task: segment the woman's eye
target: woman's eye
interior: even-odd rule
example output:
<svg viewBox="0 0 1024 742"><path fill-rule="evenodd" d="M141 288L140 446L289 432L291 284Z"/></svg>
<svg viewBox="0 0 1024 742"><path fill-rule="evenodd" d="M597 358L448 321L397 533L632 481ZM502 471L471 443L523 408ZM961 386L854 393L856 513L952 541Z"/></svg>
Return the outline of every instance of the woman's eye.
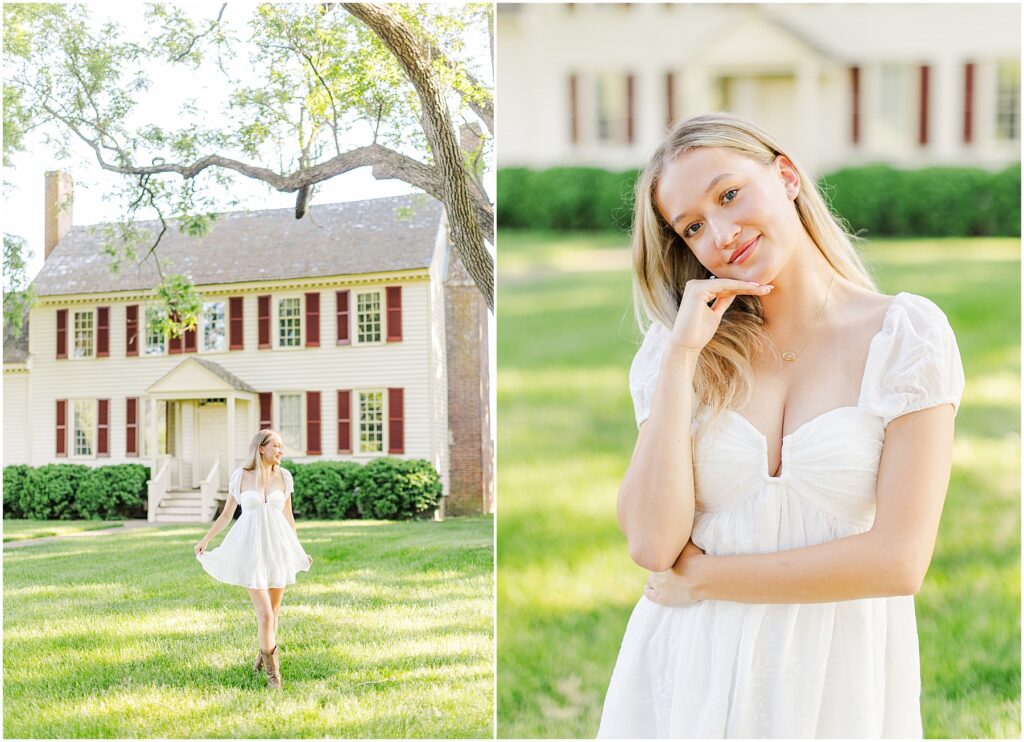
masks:
<svg viewBox="0 0 1024 742"><path fill-rule="evenodd" d="M730 202L735 199L737 192L738 194L738 189L730 189L723 194L723 201ZM735 194L730 198L725 198L730 194Z"/></svg>
<svg viewBox="0 0 1024 742"><path fill-rule="evenodd" d="M685 229L683 234L684 238L692 237L695 233L694 227L699 227L700 223L694 223Z"/></svg>

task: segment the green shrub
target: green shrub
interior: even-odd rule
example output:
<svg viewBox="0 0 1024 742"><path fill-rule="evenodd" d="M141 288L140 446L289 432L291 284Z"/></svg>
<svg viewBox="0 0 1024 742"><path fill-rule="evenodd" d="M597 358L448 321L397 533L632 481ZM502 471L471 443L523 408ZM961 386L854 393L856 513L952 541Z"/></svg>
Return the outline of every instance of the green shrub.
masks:
<svg viewBox="0 0 1024 742"><path fill-rule="evenodd" d="M429 462L422 460L408 460L386 457L373 460L362 467L357 497L358 507L364 518L381 519L406 519L435 508L442 493L442 487L438 473Z"/></svg>
<svg viewBox="0 0 1024 742"><path fill-rule="evenodd" d="M498 171L499 223L502 227L538 228L569 230L609 230L629 231L631 225L634 184L638 174L637 169L619 173L591 167L560 167L536 172L525 168L503 168Z"/></svg>
<svg viewBox="0 0 1024 742"><path fill-rule="evenodd" d="M11 465L4 468L3 475L3 518L24 518L20 505L20 498L25 486L25 481L31 468L27 465Z"/></svg>
<svg viewBox="0 0 1024 742"><path fill-rule="evenodd" d="M306 518L327 519L341 519L358 517L358 511L355 505L355 490L358 480L359 464L351 462L315 462L297 466L293 475L295 488L293 496L293 510Z"/></svg>
<svg viewBox="0 0 1024 742"><path fill-rule="evenodd" d="M97 467L91 469L78 489L75 503L80 517L86 519L147 518L147 483L150 472L148 467L138 464L122 464Z"/></svg>
<svg viewBox="0 0 1024 742"><path fill-rule="evenodd" d="M18 501L23 517L31 519L48 520L70 520L79 517L75 502L76 494L90 471L90 467L77 464L50 464L31 469L26 476L24 488Z"/></svg>

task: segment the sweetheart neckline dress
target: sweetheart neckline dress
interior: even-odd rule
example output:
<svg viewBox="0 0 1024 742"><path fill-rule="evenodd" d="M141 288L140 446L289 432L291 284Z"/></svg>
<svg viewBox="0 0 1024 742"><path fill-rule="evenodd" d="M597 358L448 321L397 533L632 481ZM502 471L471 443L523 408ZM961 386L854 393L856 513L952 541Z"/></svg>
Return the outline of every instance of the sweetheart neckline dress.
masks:
<svg viewBox="0 0 1024 742"><path fill-rule="evenodd" d="M806 604L752 604L708 599L687 607L663 607L641 596L629 620L607 692L598 737L812 738L821 737L921 737L919 653L913 595ZM873 522L878 468L886 426L894 417L948 402L957 412L965 377L955 338L944 313L927 298L904 292L893 298L878 333L871 339L857 406L836 407L807 421L782 439L780 475L769 474L767 437L740 413L731 409L712 423L708 407L696 405L693 419L695 510L692 540L710 555L768 553L814 545L866 531ZM656 322L648 331L629 371L638 426L648 415L670 330Z"/></svg>
<svg viewBox="0 0 1024 742"><path fill-rule="evenodd" d="M284 504L295 489L291 474L286 468L281 470L285 480L285 489L266 493L253 489L241 490L240 483L243 469L239 467L230 475L228 491L242 507L242 513L232 526L220 545L196 557L206 572L219 581L248 588L277 588L296 583L297 572L310 570L310 565L305 552L284 513Z"/></svg>

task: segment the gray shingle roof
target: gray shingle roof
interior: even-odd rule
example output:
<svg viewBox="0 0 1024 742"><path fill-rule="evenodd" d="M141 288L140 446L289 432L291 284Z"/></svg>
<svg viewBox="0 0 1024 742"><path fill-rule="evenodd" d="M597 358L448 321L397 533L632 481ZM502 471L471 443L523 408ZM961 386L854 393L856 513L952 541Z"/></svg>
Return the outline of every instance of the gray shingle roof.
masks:
<svg viewBox="0 0 1024 742"><path fill-rule="evenodd" d="M23 324L21 336L15 340L13 335L13 331L10 325L4 321L3 354L3 362L23 362L28 359L29 351L29 326L28 311L26 309L22 322Z"/></svg>
<svg viewBox="0 0 1024 742"><path fill-rule="evenodd" d="M190 238L171 223L157 250L164 274L180 273L190 276L196 285L354 274L425 268L430 264L443 214L442 203L424 194L311 206L303 219L295 220L293 208L220 214L204 238ZM102 252L103 230L95 225L73 227L54 249L33 283L37 296L152 289L160 280L152 258L137 264L124 264L117 275L110 270L111 258ZM136 223L156 236L160 227L157 220Z"/></svg>

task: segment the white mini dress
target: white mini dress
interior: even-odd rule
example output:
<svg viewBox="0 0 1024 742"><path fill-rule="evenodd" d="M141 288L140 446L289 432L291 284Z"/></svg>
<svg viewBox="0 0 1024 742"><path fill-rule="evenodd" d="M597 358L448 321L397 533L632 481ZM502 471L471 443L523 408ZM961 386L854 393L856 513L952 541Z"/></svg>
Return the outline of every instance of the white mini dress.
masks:
<svg viewBox="0 0 1024 742"><path fill-rule="evenodd" d="M752 604L707 599L688 607L663 607L641 596L630 618L606 696L598 737L719 738L921 737L919 648L913 596L808 604ZM882 328L871 340L857 406L836 408L807 422L783 438L781 474L774 478L768 472L766 438L736 411L728 411L706 430L700 427L709 409L700 405L692 420L696 505L691 540L710 555L769 553L819 544L868 530L874 519L877 475L886 427L895 417L950 402L957 411L965 382L957 342L945 315L930 299L900 292L887 309ZM650 328L631 368L630 383L638 424L648 417L669 329L657 323Z"/></svg>
<svg viewBox="0 0 1024 742"><path fill-rule="evenodd" d="M278 588L295 583L297 572L310 570L310 565L305 552L284 514L284 505L294 490L292 475L287 469L281 469L285 483L285 491L276 490L265 496L258 490L239 491L243 470L240 466L230 475L228 488L229 496L241 505L242 513L226 535L220 546L196 557L207 572L219 581L249 588Z"/></svg>

